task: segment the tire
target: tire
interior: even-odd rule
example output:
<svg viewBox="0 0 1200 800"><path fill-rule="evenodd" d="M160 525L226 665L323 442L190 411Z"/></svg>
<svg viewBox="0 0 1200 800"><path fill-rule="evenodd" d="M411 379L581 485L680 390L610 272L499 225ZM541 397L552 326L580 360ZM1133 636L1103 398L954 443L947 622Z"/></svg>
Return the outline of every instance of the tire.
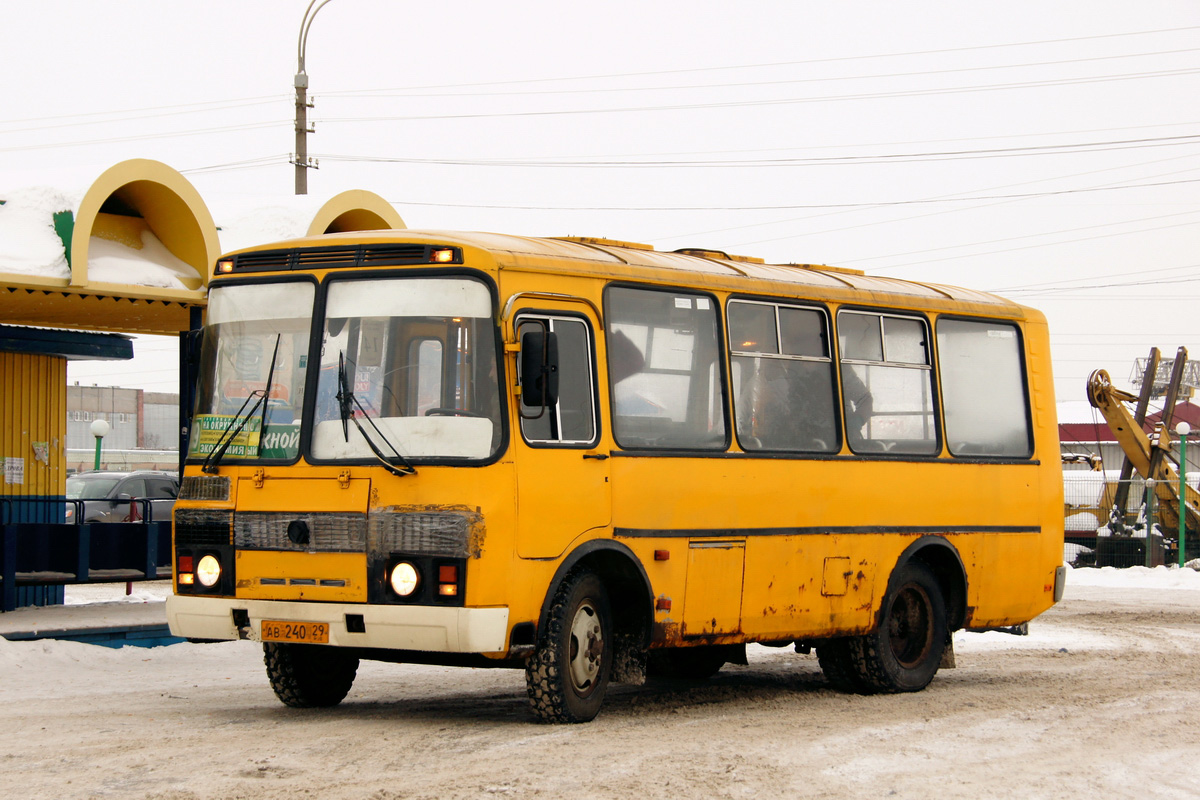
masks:
<svg viewBox="0 0 1200 800"><path fill-rule="evenodd" d="M289 707L300 708L332 707L341 702L348 693L354 681L360 660L347 650L327 646L268 642L263 644L265 665L271 686L280 701Z"/></svg>
<svg viewBox="0 0 1200 800"><path fill-rule="evenodd" d="M947 612L942 592L934 574L928 566L919 562L910 562L897 568L890 581L877 628L868 635L846 639L852 680L860 685L852 690L864 694L913 692L925 689L938 671L948 639Z"/></svg>
<svg viewBox="0 0 1200 800"><path fill-rule="evenodd" d="M613 659L613 638L610 606L606 589L598 577L590 572L580 571L568 575L555 594L544 631L534 654L526 663L526 683L531 709L540 721L550 723L577 723L590 721L598 714L608 685Z"/></svg>
<svg viewBox="0 0 1200 800"><path fill-rule="evenodd" d="M689 647L654 650L649 654L649 667L653 677L697 681L706 680L717 674L727 661L727 648L719 645Z"/></svg>
<svg viewBox="0 0 1200 800"><path fill-rule="evenodd" d="M846 693L871 693L870 688L861 678L851 648L851 638L840 638L822 641L816 647L819 664L826 678L833 688Z"/></svg>

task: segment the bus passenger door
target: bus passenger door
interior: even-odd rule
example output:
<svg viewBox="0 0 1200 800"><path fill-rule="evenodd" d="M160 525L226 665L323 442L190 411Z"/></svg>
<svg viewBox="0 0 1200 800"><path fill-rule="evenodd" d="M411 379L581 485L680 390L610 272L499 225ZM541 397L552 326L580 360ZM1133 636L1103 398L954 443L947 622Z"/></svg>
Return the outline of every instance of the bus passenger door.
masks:
<svg viewBox="0 0 1200 800"><path fill-rule="evenodd" d="M518 433L514 447L518 489L517 520L517 553L522 558L557 558L583 532L607 526L611 518L607 453L597 449L601 441L596 374L595 333L598 324L589 305L558 302L555 310L520 311L515 322L518 341L527 333L551 334L557 345L558 367L558 396L555 402L527 404L524 396L518 404Z"/></svg>

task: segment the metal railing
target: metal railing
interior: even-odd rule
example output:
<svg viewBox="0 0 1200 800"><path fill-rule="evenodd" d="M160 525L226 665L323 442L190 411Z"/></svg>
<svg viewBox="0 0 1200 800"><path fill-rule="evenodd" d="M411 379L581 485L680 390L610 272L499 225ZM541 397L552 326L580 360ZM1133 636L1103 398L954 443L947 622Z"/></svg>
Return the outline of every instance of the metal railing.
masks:
<svg viewBox="0 0 1200 800"><path fill-rule="evenodd" d="M131 509L141 507L141 519L137 521L64 523L66 506L73 506L76 520L84 514L84 503L97 501L0 498L0 584L3 612L18 608L18 591L23 587L50 586L85 583L155 580L170 576L171 520L154 521L151 501L145 498L102 501L113 505L128 504Z"/></svg>

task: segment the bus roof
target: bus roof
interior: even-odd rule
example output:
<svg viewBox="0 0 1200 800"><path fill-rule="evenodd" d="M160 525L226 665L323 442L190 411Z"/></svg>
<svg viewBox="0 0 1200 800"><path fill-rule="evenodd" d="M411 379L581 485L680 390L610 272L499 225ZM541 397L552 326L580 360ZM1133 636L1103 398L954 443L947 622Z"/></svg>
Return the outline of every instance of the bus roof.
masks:
<svg viewBox="0 0 1200 800"><path fill-rule="evenodd" d="M770 290L764 284L787 284L809 287L819 294L861 293L899 295L960 303L1007 307L1008 313L1019 313L1020 305L991 293L953 286L868 275L858 270L811 264L767 264L758 259L705 249L657 251L649 245L590 237L563 237L541 238L495 233L406 229L402 230L332 234L246 248L236 253L291 249L328 248L402 242L458 246L488 253L499 269L522 269L551 273L580 273L616 279L668 279L664 271L692 273L695 281L724 289Z"/></svg>

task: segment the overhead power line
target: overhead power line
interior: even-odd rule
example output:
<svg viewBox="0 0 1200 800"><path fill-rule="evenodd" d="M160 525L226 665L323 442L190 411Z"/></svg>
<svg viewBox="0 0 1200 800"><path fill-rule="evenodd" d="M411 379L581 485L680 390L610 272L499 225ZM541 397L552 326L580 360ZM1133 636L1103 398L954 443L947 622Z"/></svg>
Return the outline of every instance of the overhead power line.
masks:
<svg viewBox="0 0 1200 800"><path fill-rule="evenodd" d="M605 160L499 159L402 158L398 157L326 154L319 156L329 161L518 168L722 168L810 166L856 164L907 163L985 158L1055 155L1195 144L1200 143L1200 134L1066 144L948 151L938 151L796 158L690 160Z"/></svg>
<svg viewBox="0 0 1200 800"><path fill-rule="evenodd" d="M269 121L263 122L170 132L150 133L117 137L108 137L62 142L56 142L5 147L0 147L0 152L10 152L102 145L123 142L139 141L202 135L208 135L274 127L287 123L287 121Z"/></svg>
<svg viewBox="0 0 1200 800"><path fill-rule="evenodd" d="M598 114L660 112L785 105L934 96L967 93L1043 88L1183 76L1200 73L1200 68L1183 69L1078 78L1069 78L982 85L808 97L699 103L683 103L648 106L630 106L606 108L543 110L395 116L325 117L320 120L327 123L407 122L458 119L479 119L566 116Z"/></svg>
<svg viewBox="0 0 1200 800"><path fill-rule="evenodd" d="M430 91L434 89L454 87L423 87L322 92L321 97L328 99L344 99L500 97L601 94L647 92L685 91L705 89L739 89L770 86L790 86L806 84L827 84L839 81L875 81L1002 70L1013 70L1073 65L1097 62L1195 53L1194 47L1141 53L1128 53L1070 59L936 69L903 72L893 71L871 74L845 75L699 84L680 84L649 86L610 86L604 87L498 91L482 88L493 84L473 85L465 88L480 87L478 91L462 92Z"/></svg>
<svg viewBox="0 0 1200 800"><path fill-rule="evenodd" d="M1008 48L1118 39L1150 35L1187 32L1200 30L1200 25L1183 27L1087 36L970 46L964 47L813 59L663 70L554 77L420 86L395 89L370 89L348 90L322 94L326 96L333 94L343 96L378 91L414 91L419 90L566 82L574 81L703 73L724 71L853 62L877 59L899 58L985 51Z"/></svg>
<svg viewBox="0 0 1200 800"><path fill-rule="evenodd" d="M461 203L448 203L405 200L394 200L389 202L401 205L456 208L471 208L501 210L543 210L597 212L644 211L689 212L712 211L757 211L842 209L869 208L940 204L989 200L1008 200L1133 189L1150 188L1181 184L1199 183L1200 179L1187 179L1175 181L1059 190L1001 195L973 195L969 196L834 204L799 204L740 206L570 206Z"/></svg>

